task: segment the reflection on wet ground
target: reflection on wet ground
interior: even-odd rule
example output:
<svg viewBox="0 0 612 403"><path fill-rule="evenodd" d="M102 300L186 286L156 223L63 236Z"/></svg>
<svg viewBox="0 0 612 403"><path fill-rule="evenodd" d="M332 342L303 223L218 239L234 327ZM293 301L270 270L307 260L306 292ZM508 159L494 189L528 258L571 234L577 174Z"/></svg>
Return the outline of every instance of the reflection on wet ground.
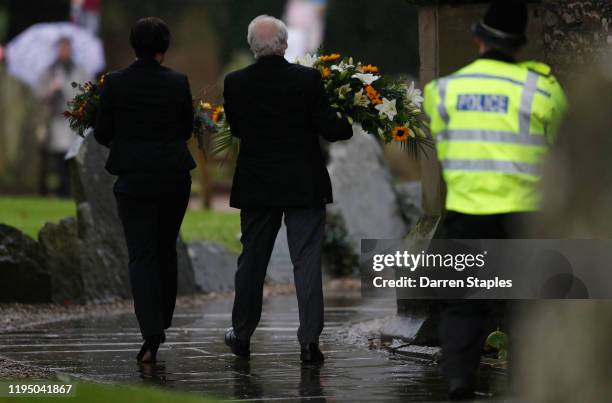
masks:
<svg viewBox="0 0 612 403"><path fill-rule="evenodd" d="M444 401L445 388L437 366L427 362L391 356L382 351L369 351L365 347L345 343L340 335L349 324L394 314L394 306L387 301L377 303L348 298L329 298L326 307L326 328L321 338L322 350L327 354L324 366L302 365L299 361L299 347L296 340L297 308L294 295L267 298L261 323L252 340L252 357L248 361L234 358L223 344L223 334L230 323L231 299L212 301L203 306L178 308L173 327L167 333L168 341L161 347L156 365L138 365L134 358L140 346L140 336L133 315L126 315L55 323L25 331L0 334L0 355L90 379L137 384L154 384L177 390L205 393L230 400L374 401ZM480 378L480 389L490 388L496 396L505 389L503 376L485 372Z"/></svg>

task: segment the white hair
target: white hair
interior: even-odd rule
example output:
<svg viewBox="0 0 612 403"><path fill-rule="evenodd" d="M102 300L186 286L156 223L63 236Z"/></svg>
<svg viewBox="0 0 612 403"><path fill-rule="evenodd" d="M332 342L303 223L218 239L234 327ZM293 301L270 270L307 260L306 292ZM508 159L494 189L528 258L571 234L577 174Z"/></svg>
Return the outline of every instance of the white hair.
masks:
<svg viewBox="0 0 612 403"><path fill-rule="evenodd" d="M287 41L288 35L286 25L280 20L268 15L260 15L252 20L248 27L247 41L256 59L263 56L274 55L278 55L283 56L287 48ZM258 29L259 23L265 23L266 28L262 29Z"/></svg>

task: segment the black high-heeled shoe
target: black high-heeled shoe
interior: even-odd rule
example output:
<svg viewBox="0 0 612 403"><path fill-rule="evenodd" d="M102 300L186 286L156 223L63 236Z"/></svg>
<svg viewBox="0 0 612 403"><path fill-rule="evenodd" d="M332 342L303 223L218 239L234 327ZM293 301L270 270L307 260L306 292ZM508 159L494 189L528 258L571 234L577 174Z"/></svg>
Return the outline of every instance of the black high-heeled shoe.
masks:
<svg viewBox="0 0 612 403"><path fill-rule="evenodd" d="M156 363L156 355L160 345L165 338L166 337L160 336L154 336L146 339L141 348L136 358L138 362L145 363ZM147 357L147 352L149 354Z"/></svg>

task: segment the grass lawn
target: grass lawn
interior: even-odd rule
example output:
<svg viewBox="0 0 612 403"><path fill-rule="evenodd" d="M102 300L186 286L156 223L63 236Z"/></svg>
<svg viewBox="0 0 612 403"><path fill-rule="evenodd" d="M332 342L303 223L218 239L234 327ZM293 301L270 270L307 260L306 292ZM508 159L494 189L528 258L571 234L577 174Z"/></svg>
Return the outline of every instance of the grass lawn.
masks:
<svg viewBox="0 0 612 403"><path fill-rule="evenodd" d="M6 224L17 228L36 240L38 232L46 222L56 222L62 219L76 214L76 207L74 201L54 198L32 197L0 197L0 223Z"/></svg>
<svg viewBox="0 0 612 403"><path fill-rule="evenodd" d="M75 203L71 200L66 200L53 198L31 197L0 197L0 222L17 228L36 239L38 232L46 222L56 222L63 218L76 215ZM181 231L185 240L210 240L218 242L225 246L229 251L240 252L239 234L240 230L240 221L238 213L188 210Z"/></svg>
<svg viewBox="0 0 612 403"><path fill-rule="evenodd" d="M55 402L78 403L164 403L170 402L183 403L210 403L216 401L212 399L192 394L170 392L153 387L145 387L117 386L104 384L82 383L78 383L73 385L74 389L74 396L54 397L42 397L39 394L36 398L30 397L0 397L0 402ZM25 384L33 384L38 382L27 380L19 380L14 383ZM10 382L6 380L2 382L6 393L6 385ZM64 382L64 384L71 384L71 382Z"/></svg>
<svg viewBox="0 0 612 403"><path fill-rule="evenodd" d="M240 253L241 245L239 241L240 229L240 217L238 213L226 212L220 212L201 210L188 210L181 228L181 233L185 240L210 240L219 242L232 252Z"/></svg>

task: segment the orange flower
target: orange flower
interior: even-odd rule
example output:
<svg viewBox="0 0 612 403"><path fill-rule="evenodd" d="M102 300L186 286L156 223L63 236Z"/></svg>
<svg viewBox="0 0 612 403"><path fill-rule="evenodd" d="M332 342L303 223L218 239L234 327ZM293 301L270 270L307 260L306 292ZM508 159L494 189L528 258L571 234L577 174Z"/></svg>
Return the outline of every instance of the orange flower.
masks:
<svg viewBox="0 0 612 403"><path fill-rule="evenodd" d="M382 100L380 96L380 94L375 88L370 85L365 86L366 94L374 106L375 105L382 104Z"/></svg>
<svg viewBox="0 0 612 403"><path fill-rule="evenodd" d="M329 55L323 55L318 58L322 61L335 61L340 59L342 55L338 54L331 54Z"/></svg>
<svg viewBox="0 0 612 403"><path fill-rule="evenodd" d="M330 69L326 67L324 67L321 72L323 77L324 78L328 77L330 74Z"/></svg>
<svg viewBox="0 0 612 403"><path fill-rule="evenodd" d="M414 134L412 130L408 128L403 126L398 126L400 127L395 127L392 132L392 135L395 141L400 142L404 142L410 137L414 137Z"/></svg>
<svg viewBox="0 0 612 403"><path fill-rule="evenodd" d="M362 66L358 66L357 69L358 70L364 73L377 73L379 72L379 68L376 66L369 64L368 65Z"/></svg>
<svg viewBox="0 0 612 403"><path fill-rule="evenodd" d="M224 110L223 106L217 106L214 110L212 114L212 120L216 123L218 123L221 118L221 114L225 111Z"/></svg>

